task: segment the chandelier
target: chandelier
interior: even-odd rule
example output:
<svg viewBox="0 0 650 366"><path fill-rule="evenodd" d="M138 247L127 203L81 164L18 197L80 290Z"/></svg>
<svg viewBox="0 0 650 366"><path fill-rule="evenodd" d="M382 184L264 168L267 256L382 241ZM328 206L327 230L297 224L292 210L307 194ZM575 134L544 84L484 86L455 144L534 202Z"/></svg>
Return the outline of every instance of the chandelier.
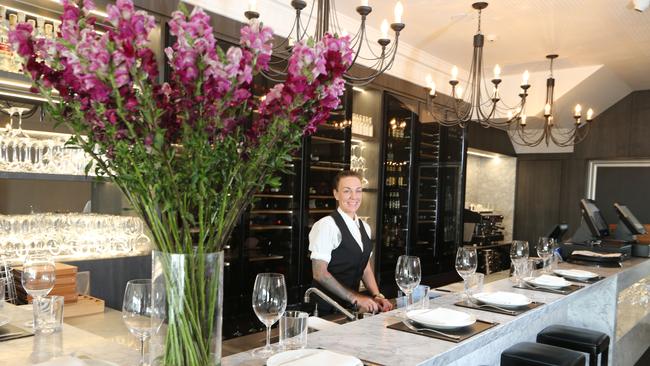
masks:
<svg viewBox="0 0 650 366"><path fill-rule="evenodd" d="M450 83L451 87L452 106L442 113L434 113L434 99L436 95L436 86L430 74L426 76L426 83L428 91L427 102L431 114L436 122L445 126L466 126L469 121L479 122L483 127L506 127L525 113L524 109L530 86L528 82L529 78L528 70L524 72L521 85L521 91L518 96L520 100L517 105L509 107L500 99L499 88L501 81L501 69L498 64L494 66L493 77L491 81L491 88L488 88L489 83L484 80L483 54L484 36L481 31L481 18L482 10L488 7L488 2L476 2L471 6L478 11L478 27L477 32L473 37L473 44L474 48L467 86L464 93L458 78L459 71L456 65L452 66Z"/></svg>
<svg viewBox="0 0 650 366"><path fill-rule="evenodd" d="M566 128L558 127L554 117L554 95L555 80L553 76L553 61L559 56L556 54L550 54L545 57L550 60L550 74L546 84L546 99L544 109L544 123L543 128L532 129L527 127L526 115L522 114L518 119L517 123L513 123L510 127L509 131L513 142L519 145L532 147L537 146L543 141L548 146L551 141L556 145L562 147L571 146L580 143L587 135L590 129L594 114L593 109L589 108L586 115L586 123L582 123L582 107L578 103L574 108L573 117L575 121L570 128Z"/></svg>
<svg viewBox="0 0 650 366"><path fill-rule="evenodd" d="M351 46L355 54L353 63L344 75L347 84L355 86L362 86L371 82L378 76L392 67L397 53L400 33L406 25L402 22L403 6L399 0L396 4L394 10L394 22L390 25L385 18L381 24L381 37L376 41L379 46L372 47L367 32L366 25L367 17L373 11L368 0L361 0L361 4L355 8L361 19L360 25L357 31L350 36ZM282 82L286 77L288 60L293 43L312 38L317 41L321 40L326 32L343 36L348 33L340 26L334 0L314 0L311 5L306 23L303 22L302 14L307 6L307 2L303 0L292 0L291 5L295 11L295 16L291 30L284 40L276 45L273 50L274 57L269 66L269 70L262 73L267 79L277 82ZM256 0L249 0L249 6L244 15L250 22L255 21L261 16L256 7ZM350 73L350 69L359 61L363 60L366 68L356 68L354 75ZM316 23L312 34L308 34L314 11L316 15ZM394 40L389 39L389 27L394 33Z"/></svg>

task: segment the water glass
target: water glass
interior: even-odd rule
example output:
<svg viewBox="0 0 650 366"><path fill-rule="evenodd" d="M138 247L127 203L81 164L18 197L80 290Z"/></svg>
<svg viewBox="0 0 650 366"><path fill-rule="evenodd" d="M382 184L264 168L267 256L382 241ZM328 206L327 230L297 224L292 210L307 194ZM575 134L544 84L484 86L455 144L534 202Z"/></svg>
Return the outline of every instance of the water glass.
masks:
<svg viewBox="0 0 650 366"><path fill-rule="evenodd" d="M429 306L429 297L430 287L425 285L418 285L413 292L413 308L418 309L427 309Z"/></svg>
<svg viewBox="0 0 650 366"><path fill-rule="evenodd" d="M267 358L273 354L275 350L271 347L270 336L271 326L278 321L285 311L287 303L287 294L285 281L283 274L273 273L259 273L256 278L253 290L252 299L253 310L258 318L266 327L266 346L253 350L253 356L257 358Z"/></svg>
<svg viewBox="0 0 650 366"><path fill-rule="evenodd" d="M33 302L34 330L37 332L46 334L55 332L61 330L63 318L64 302L64 296L50 296L48 297L42 297L34 298Z"/></svg>
<svg viewBox="0 0 650 366"><path fill-rule="evenodd" d="M0 310L2 310L4 305L5 299L5 291L6 285L5 287L6 279L4 278L0 278ZM0 271L2 271L2 266L0 266Z"/></svg>
<svg viewBox="0 0 650 366"><path fill-rule="evenodd" d="M279 341L282 348L286 350L293 350L305 348L307 344L308 322L309 313L298 311L288 311L280 318L279 331Z"/></svg>
<svg viewBox="0 0 650 366"><path fill-rule="evenodd" d="M412 293L415 288L419 285L421 278L421 267L419 257L403 255L398 258L395 274L395 279L398 286L407 296L407 312L411 304L413 304Z"/></svg>
<svg viewBox="0 0 650 366"><path fill-rule="evenodd" d="M467 277L467 278L464 282L464 288L466 293L468 297L467 296L468 303L473 296L479 293L483 292L483 288L485 275L481 273L475 273Z"/></svg>

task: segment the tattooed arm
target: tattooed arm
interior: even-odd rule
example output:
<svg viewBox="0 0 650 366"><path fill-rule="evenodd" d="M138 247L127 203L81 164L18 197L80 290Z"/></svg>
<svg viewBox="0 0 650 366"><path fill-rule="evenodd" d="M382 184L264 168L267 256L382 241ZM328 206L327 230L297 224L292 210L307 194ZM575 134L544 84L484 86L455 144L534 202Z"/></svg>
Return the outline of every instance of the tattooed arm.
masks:
<svg viewBox="0 0 650 366"><path fill-rule="evenodd" d="M327 269L328 263L322 260L312 259L312 271L314 280L324 287L334 295L351 303L356 303L360 311L365 312L376 312L379 308L378 304L373 301L370 297L362 295L345 287L336 280Z"/></svg>

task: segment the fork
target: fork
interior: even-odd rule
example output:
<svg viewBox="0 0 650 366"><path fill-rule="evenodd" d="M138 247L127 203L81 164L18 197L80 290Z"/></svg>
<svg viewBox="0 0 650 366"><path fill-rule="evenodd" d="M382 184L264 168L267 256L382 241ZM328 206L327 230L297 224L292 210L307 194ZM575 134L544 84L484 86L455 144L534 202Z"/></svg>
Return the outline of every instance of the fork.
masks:
<svg viewBox="0 0 650 366"><path fill-rule="evenodd" d="M413 331L420 332L426 331L438 334L447 338L453 339L455 340L459 340L462 338L459 336L450 334L429 328L420 328L416 327L408 321L403 321L402 323L408 328Z"/></svg>
<svg viewBox="0 0 650 366"><path fill-rule="evenodd" d="M480 308L490 308L498 310L508 315L517 315L517 312L513 310L506 309L493 305L488 304L484 304L472 303L473 307Z"/></svg>
<svg viewBox="0 0 650 366"><path fill-rule="evenodd" d="M547 291L548 292L566 295L567 293L568 295L568 291L556 289L552 289L544 287L538 286L533 285L526 282L522 282L525 288L526 287L530 289Z"/></svg>

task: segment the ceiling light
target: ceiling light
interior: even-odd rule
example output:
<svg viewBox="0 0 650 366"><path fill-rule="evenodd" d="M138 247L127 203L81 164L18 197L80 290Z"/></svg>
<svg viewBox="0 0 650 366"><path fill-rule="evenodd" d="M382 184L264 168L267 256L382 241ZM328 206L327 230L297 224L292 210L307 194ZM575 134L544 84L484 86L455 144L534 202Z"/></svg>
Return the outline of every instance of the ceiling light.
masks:
<svg viewBox="0 0 650 366"><path fill-rule="evenodd" d="M400 32L404 29L405 25L402 21L404 9L401 1L397 1L394 10L394 21L390 24L385 18L381 24L381 37L376 41L381 49L377 50L371 47L368 37L366 23L367 17L373 11L368 0L361 0L355 11L360 15L360 24L358 30L350 35L350 46L354 52L353 67L357 59L366 61L366 71L358 71L354 76L348 72L343 75L347 85L365 85L371 82L378 76L392 67L397 51ZM321 40L326 33L342 35L348 33L339 24L334 0L313 0L308 13L309 17L305 25L302 19L302 12L307 6L307 0L292 0L290 3L294 10L294 18L291 30L284 40L273 49L273 54L277 60L270 63L269 70L261 73L269 80L280 82L286 78L288 60L294 43L312 38L317 41ZM256 0L249 0L248 10L243 14L251 22L257 21L260 16ZM315 26L310 28L311 16L316 13ZM389 37L389 29L395 33L392 41ZM308 29L315 29L313 34L308 33Z"/></svg>
<svg viewBox="0 0 650 366"><path fill-rule="evenodd" d="M553 61L559 56L556 54L550 54L545 57L550 60L550 74L547 80L546 102L543 113L544 119L544 126L540 129L530 129L527 125L525 114L518 118L518 123L514 123L510 126L509 131L512 141L519 145L532 147L537 146L543 142L548 146L551 141L557 146L564 147L571 146L580 143L587 135L590 129L594 112L590 107L585 115L586 124L582 122L583 114L583 107L578 103L574 108L573 117L575 121L571 128L560 128L555 117L554 96L555 79L553 76Z"/></svg>
<svg viewBox="0 0 650 366"><path fill-rule="evenodd" d="M505 106L499 94L499 86L501 82L501 68L497 63L493 70L493 78L489 81L484 80L483 49L485 38L481 30L481 18L482 10L488 7L488 2L477 2L471 5L478 13L478 28L476 33L473 37L473 52L468 79L469 83L464 89L459 78L459 70L457 66L453 66L449 83L451 87L451 96L453 100L453 106L440 117L435 113L433 100L436 96L436 86L431 75L426 76L426 85L428 89L427 104L435 121L444 126L465 126L471 121L479 123L485 127L507 127L521 115L525 113L525 106L529 84L529 71L524 72L521 83L520 102L514 107ZM505 121L497 118L508 115L507 111L511 113ZM491 90L487 89L491 82ZM465 90L464 94L461 90Z"/></svg>

